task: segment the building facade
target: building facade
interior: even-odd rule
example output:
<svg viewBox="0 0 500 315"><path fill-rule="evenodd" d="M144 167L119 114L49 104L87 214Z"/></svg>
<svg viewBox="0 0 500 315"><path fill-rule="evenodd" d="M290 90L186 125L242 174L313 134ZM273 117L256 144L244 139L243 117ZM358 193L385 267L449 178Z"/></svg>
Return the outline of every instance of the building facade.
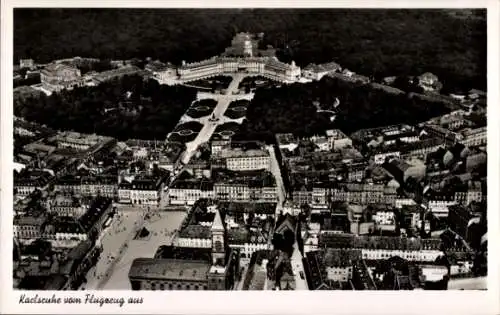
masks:
<svg viewBox="0 0 500 315"><path fill-rule="evenodd" d="M179 80L185 82L217 76L226 73L231 73L240 71L247 73L257 74L276 81L283 82L294 82L298 80L301 74L300 67L296 66L294 62L287 64L279 61L273 57L250 57L246 58L236 57L215 57L200 62L190 63L183 63L177 70Z"/></svg>
<svg viewBox="0 0 500 315"><path fill-rule="evenodd" d="M54 92L58 92L64 89L71 89L79 86L83 86L83 82L80 70L70 65L62 63L54 63L56 64L51 64L41 71L41 80L43 88L49 91Z"/></svg>

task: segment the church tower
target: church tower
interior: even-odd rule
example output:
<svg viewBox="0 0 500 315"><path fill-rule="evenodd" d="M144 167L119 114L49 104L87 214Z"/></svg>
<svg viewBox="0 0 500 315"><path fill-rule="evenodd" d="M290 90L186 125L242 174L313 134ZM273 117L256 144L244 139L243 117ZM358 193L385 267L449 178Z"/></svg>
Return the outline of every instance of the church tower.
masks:
<svg viewBox="0 0 500 315"><path fill-rule="evenodd" d="M219 209L216 209L215 216L212 226L211 231L212 229L212 261L213 265L225 266L225 231L222 219L220 214Z"/></svg>

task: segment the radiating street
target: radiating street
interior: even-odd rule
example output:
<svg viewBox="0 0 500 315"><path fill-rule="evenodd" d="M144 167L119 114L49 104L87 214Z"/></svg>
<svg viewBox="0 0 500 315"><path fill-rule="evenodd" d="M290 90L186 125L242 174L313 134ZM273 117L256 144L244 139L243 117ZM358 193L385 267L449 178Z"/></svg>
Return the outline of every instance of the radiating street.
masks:
<svg viewBox="0 0 500 315"><path fill-rule="evenodd" d="M233 93L237 91L240 83L248 74L240 73L236 73L231 75L233 79L227 89L225 94L203 93L198 93L198 99L205 99L210 98L215 100L218 102L215 108L208 118L199 121L205 124L197 136L193 141L186 143L187 148L183 155L182 159L183 163L187 164L200 145L209 141L217 126L225 123L229 121L235 121L225 118L223 115L232 101L243 99L251 100L253 94L242 95ZM213 116L216 120L210 120Z"/></svg>
<svg viewBox="0 0 500 315"><path fill-rule="evenodd" d="M278 202L277 208L276 210L278 214L280 210L281 210L286 199L286 188L285 188L280 168L276 155L277 153L272 145L268 145L267 148L270 155L271 172L275 178L278 190Z"/></svg>

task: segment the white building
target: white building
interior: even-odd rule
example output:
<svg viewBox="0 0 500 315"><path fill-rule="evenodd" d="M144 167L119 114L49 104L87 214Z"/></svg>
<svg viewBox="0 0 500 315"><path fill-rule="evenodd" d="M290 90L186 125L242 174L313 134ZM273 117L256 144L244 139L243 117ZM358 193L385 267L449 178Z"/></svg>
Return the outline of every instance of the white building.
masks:
<svg viewBox="0 0 500 315"><path fill-rule="evenodd" d="M429 201L427 206L429 211L435 215L437 217L448 217L449 210L448 208L453 205L457 204L455 200L433 200Z"/></svg>
<svg viewBox="0 0 500 315"><path fill-rule="evenodd" d="M448 275L448 270L446 266L434 265L421 265L422 276L423 276L425 280L423 281L435 282L443 280L444 277Z"/></svg>
<svg viewBox="0 0 500 315"><path fill-rule="evenodd" d="M395 222L395 216L393 211L378 211L373 215L373 219L377 225L393 225Z"/></svg>
<svg viewBox="0 0 500 315"><path fill-rule="evenodd" d="M194 205L197 200L202 199L214 199L214 188L213 183L201 180L190 180L188 181L181 181L175 182L171 185L167 191L167 196L169 204L174 205Z"/></svg>
<svg viewBox="0 0 500 315"><path fill-rule="evenodd" d="M318 147L320 151L330 151L334 150L337 151L342 149L346 147L352 147L352 140L348 137L341 131L337 129L326 130L325 135L315 136L310 137L310 140Z"/></svg>
<svg viewBox="0 0 500 315"><path fill-rule="evenodd" d="M121 203L131 204L145 206L157 206L160 204L163 186L167 178L162 175L157 176L143 174L134 177L131 181L122 181L118 186L118 201Z"/></svg>
<svg viewBox="0 0 500 315"><path fill-rule="evenodd" d="M439 257L444 255L442 251L438 250L396 250L374 249L362 249L362 255L363 259L374 260L381 260L390 258L396 256L398 256L409 261L422 261L433 262Z"/></svg>
<svg viewBox="0 0 500 315"><path fill-rule="evenodd" d="M80 70L73 66L68 64L62 63L55 63L49 65L41 71L41 80L43 88L48 91L54 92L58 92L64 89L71 89L78 86L81 86L85 83L82 79Z"/></svg>
<svg viewBox="0 0 500 315"><path fill-rule="evenodd" d="M450 268L450 275L453 276L461 275L466 274L470 274L472 271L473 266L473 262L469 261L466 261L462 262L455 262L457 263L451 265Z"/></svg>
<svg viewBox="0 0 500 315"><path fill-rule="evenodd" d="M254 252L262 250L270 250L272 246L270 244L266 243L253 243L245 242L247 243L239 244L229 244L229 247L233 249L239 249L241 257L248 258L250 258Z"/></svg>
<svg viewBox="0 0 500 315"><path fill-rule="evenodd" d="M374 159L374 163L380 165L385 163L386 158L399 158L401 153L398 151L391 151L387 152L380 152L375 154L373 158Z"/></svg>
<svg viewBox="0 0 500 315"><path fill-rule="evenodd" d="M182 247L199 248L211 248L212 246L212 241L211 239L197 238L192 238L180 237L176 239L176 246Z"/></svg>
<svg viewBox="0 0 500 315"><path fill-rule="evenodd" d="M486 145L487 141L487 127L479 127L481 128L472 129L468 128L462 131L461 134L463 137L460 142L465 145L470 147L471 146L477 146Z"/></svg>
<svg viewBox="0 0 500 315"><path fill-rule="evenodd" d="M82 232L83 233L56 233L55 236L55 240L58 241L85 241L88 239L88 235L87 234Z"/></svg>
<svg viewBox="0 0 500 315"><path fill-rule="evenodd" d="M219 158L225 159L226 163L226 168L233 171L265 170L270 170L270 157L268 151L264 150L255 150L225 149L218 153Z"/></svg>
<svg viewBox="0 0 500 315"><path fill-rule="evenodd" d="M310 64L303 69L302 72L302 76L305 78L313 80L319 80L324 76L330 73L334 72L338 72L342 70L341 66L338 64L334 62L330 62L328 63L322 64L316 65L318 64Z"/></svg>
<svg viewBox="0 0 500 315"><path fill-rule="evenodd" d="M301 209L300 205L297 204L290 200L287 200L283 206L283 210L282 208L283 214L287 214L288 213L293 216L297 216L301 213Z"/></svg>
<svg viewBox="0 0 500 315"><path fill-rule="evenodd" d="M411 206L416 204L415 200L411 198L396 198L395 201L395 207L397 208L401 208L406 205Z"/></svg>
<svg viewBox="0 0 500 315"><path fill-rule="evenodd" d="M288 64L281 62L274 57L214 57L203 61L192 63L183 63L177 70L178 78L180 81L185 82L212 77L227 73L242 72L261 75L270 79L282 82L294 82L298 80L301 74L300 67L296 66L294 62Z"/></svg>

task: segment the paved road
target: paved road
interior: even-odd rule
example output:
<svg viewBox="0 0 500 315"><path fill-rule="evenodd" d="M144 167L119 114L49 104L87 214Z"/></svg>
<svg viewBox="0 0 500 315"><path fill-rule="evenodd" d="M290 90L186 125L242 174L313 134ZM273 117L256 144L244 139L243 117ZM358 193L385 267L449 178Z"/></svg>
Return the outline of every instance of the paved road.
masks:
<svg viewBox="0 0 500 315"><path fill-rule="evenodd" d="M296 290L309 290L307 282L305 278L305 274L303 266L302 257L302 256L298 248L297 242L295 242L294 246L294 250L291 258L291 262L295 280L296 286ZM300 273L301 271L304 275L304 279L300 278Z"/></svg>
<svg viewBox="0 0 500 315"><path fill-rule="evenodd" d="M252 76L251 74L241 73L235 73L231 75L233 79L226 90L226 94L218 94L202 92L197 94L197 99L206 99L208 98L216 100L218 102L212 113L209 116L196 120L204 125L195 139L193 141L186 143L186 150L182 153L181 160L183 164L187 164L195 153L200 145L209 141L217 126L230 121L241 123L243 119L233 120L223 116L229 105L233 101L241 99L251 100L254 95L253 93L245 94L232 94L236 92L241 81L247 76ZM168 192L168 187L163 193L162 199L166 199ZM175 180L178 174L183 173L181 168L172 179L172 183ZM191 119L184 115L181 121L188 121ZM208 119L215 115L216 121L211 121Z"/></svg>
<svg viewBox="0 0 500 315"><path fill-rule="evenodd" d="M122 255L116 261L109 273L109 277L102 281L99 288L106 290L130 290L130 283L128 277L128 273L130 269L132 262L137 258L153 257L159 247L163 245L171 245L175 229L178 229L186 214L185 212L180 212L170 211L168 212L157 212L148 220L144 222L143 226L150 232L149 236L141 240L131 240L128 245L124 250Z"/></svg>
<svg viewBox="0 0 500 315"><path fill-rule="evenodd" d="M123 254L123 248L128 244L142 224L145 209L140 209L129 207L125 208L117 207L118 212L111 225L101 234L100 241L103 250L97 263L87 274L87 283L83 286L89 290L98 289L106 277L106 273L109 276L112 270L114 262L119 259L121 254Z"/></svg>
<svg viewBox="0 0 500 315"><path fill-rule="evenodd" d="M234 290L240 291L243 290L243 286L245 278L248 271L249 261L249 259L241 259L240 262L240 267L244 268L243 269L241 277L241 281L238 281L235 283Z"/></svg>
<svg viewBox="0 0 500 315"><path fill-rule="evenodd" d="M276 153L273 146L269 145L267 148L270 155L271 172L276 180L278 191L278 203L276 211L276 218L282 209L286 199L286 189L283 180L280 168L276 157Z"/></svg>
<svg viewBox="0 0 500 315"><path fill-rule="evenodd" d="M209 117L213 116L218 120L214 121L210 121L207 117L204 121L200 121L205 124L193 142L186 143L187 148L183 155L182 160L186 165L189 161L196 151L199 145L203 143L208 142L218 125L225 123L228 119L223 118L223 115L232 101L240 99L251 99L253 95L233 95L233 92L236 92L241 81L247 75L242 73L237 73L232 75L233 79L227 89L225 94L201 93L198 94L200 99L211 98L218 102L215 108Z"/></svg>
<svg viewBox="0 0 500 315"><path fill-rule="evenodd" d="M479 277L477 278L465 278L453 279L449 280L448 285L448 290L483 290L487 289L487 277Z"/></svg>

